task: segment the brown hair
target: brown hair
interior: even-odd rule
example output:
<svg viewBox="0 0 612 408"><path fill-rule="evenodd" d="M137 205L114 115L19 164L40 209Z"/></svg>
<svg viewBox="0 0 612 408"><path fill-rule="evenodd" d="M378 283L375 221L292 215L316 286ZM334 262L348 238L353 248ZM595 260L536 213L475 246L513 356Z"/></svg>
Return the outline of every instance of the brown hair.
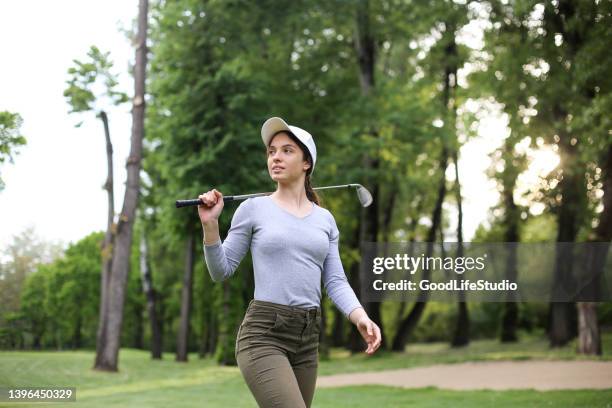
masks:
<svg viewBox="0 0 612 408"><path fill-rule="evenodd" d="M321 202L319 197L312 187L310 174L312 173L313 163L311 155L308 149L292 132L286 130L282 130L275 133L270 140L270 143L275 136L280 133L286 133L292 141L296 143L302 151L303 155L303 160L307 160L310 165L309 169L306 170L305 181L304 185L307 198L311 201L315 203L320 206Z"/></svg>

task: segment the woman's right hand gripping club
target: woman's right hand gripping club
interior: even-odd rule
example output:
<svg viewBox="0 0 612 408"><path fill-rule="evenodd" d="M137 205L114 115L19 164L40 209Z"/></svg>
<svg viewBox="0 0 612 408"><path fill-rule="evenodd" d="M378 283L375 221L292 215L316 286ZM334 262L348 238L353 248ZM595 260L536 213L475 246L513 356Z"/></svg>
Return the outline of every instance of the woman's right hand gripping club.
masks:
<svg viewBox="0 0 612 408"><path fill-rule="evenodd" d="M198 204L198 212L202 225L204 225L212 221L217 221L221 212L222 212L224 206L224 202L222 193L215 189L212 189L205 193L198 196L198 198L205 204Z"/></svg>

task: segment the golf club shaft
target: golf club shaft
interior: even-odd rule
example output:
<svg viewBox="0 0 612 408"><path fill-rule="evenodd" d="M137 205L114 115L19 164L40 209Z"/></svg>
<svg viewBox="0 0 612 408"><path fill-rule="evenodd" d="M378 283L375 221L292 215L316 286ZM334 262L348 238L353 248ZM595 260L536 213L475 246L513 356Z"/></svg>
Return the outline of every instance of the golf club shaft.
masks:
<svg viewBox="0 0 612 408"><path fill-rule="evenodd" d="M263 196L272 194L274 192L267 192L263 193L257 193L241 195L231 195L223 197L224 203L231 201L241 200L253 197ZM195 206L203 204L199 199L188 199L186 200L176 200L176 208L179 208L189 206ZM316 187L312 190L319 190L332 188L353 187L353 184L348 184L344 185L329 186L321 187Z"/></svg>

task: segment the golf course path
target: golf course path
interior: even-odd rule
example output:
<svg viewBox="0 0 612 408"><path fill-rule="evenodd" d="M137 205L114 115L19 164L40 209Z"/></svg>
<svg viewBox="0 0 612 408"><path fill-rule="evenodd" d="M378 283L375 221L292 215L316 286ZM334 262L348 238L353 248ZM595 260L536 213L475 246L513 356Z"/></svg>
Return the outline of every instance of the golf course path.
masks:
<svg viewBox="0 0 612 408"><path fill-rule="evenodd" d="M612 389L612 361L533 361L508 361L474 362L435 365L405 369L321 376L317 380L317 388L321 388L372 384L410 388L415 388L432 386L444 389L463 390L490 389L496 390L519 389L551 390L558 389Z"/></svg>

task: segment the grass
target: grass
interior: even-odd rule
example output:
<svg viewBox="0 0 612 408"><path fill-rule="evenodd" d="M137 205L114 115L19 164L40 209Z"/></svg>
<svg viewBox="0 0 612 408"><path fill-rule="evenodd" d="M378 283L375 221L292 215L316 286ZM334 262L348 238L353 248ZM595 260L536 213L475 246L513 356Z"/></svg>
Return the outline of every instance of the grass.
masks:
<svg viewBox="0 0 612 408"><path fill-rule="evenodd" d="M77 403L21 403L12 405L20 407L60 406L75 407L256 407L255 402L241 376L238 367L220 367L210 359L198 359L196 354L191 354L189 363L176 363L172 353L165 353L163 361L151 361L146 350L121 349L119 359L120 372L116 373L97 372L91 369L94 359L94 351L44 351L0 352L0 387L19 386L71 386L77 388ZM406 389L381 386L360 386L316 390L313 407L470 407L474 406L525 407L612 407L612 390L575 390L542 392L530 390L492 391L453 391L434 388ZM581 359L612 360L612 332L604 335L605 356L588 358L575 355L573 343L561 349L548 350L546 341L535 337L525 338L518 344L504 345L488 340L474 341L468 347L457 350L449 349L446 344L410 344L404 353L377 353L373 356L367 356L363 353L353 356L340 349L332 349L331 360L320 362L319 375L410 367L444 363L487 360L538 359ZM0 407L9 406L9 403L0 403Z"/></svg>
<svg viewBox="0 0 612 408"><path fill-rule="evenodd" d="M587 360L612 361L612 332L602 333L603 356L584 356L576 353L576 340L561 348L549 349L548 340L542 335L528 335L523 333L518 343L503 344L496 340L482 340L472 341L467 347L457 348L451 348L448 343L420 343L407 345L403 354L390 352L378 351L372 356L361 353L351 356L349 352L343 349L332 349L330 353L330 361L320 361L319 375L326 375L342 373L397 369L438 364L448 364L472 361L523 360Z"/></svg>

